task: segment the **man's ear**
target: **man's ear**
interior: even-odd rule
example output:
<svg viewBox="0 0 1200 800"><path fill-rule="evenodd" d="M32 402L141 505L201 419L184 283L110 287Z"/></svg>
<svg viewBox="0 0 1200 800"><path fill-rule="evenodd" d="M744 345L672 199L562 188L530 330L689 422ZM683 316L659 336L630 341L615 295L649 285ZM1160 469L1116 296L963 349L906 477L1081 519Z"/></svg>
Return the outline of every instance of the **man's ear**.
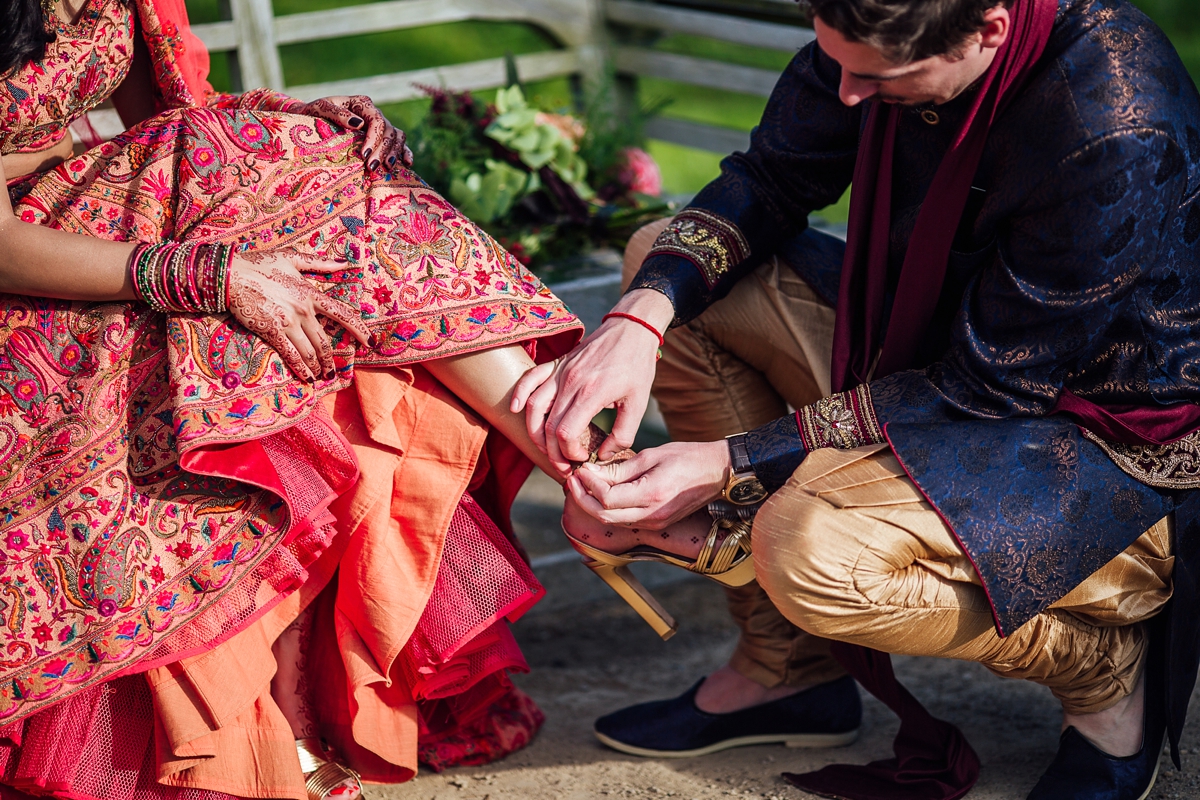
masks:
<svg viewBox="0 0 1200 800"><path fill-rule="evenodd" d="M985 13L985 26L980 30L981 40L980 44L984 48L998 48L1006 42L1011 32L1011 18L1008 8L1002 4L998 4Z"/></svg>

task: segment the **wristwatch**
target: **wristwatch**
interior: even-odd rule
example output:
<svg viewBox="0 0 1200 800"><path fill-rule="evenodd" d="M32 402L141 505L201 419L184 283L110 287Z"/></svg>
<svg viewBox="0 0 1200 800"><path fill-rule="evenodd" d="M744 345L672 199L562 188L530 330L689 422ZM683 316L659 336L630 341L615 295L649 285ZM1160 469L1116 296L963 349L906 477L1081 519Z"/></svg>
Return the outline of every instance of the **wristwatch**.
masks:
<svg viewBox="0 0 1200 800"><path fill-rule="evenodd" d="M767 496L767 491L755 474L749 458L745 432L726 437L731 461L731 474L722 493L722 499L739 506L747 506L761 503Z"/></svg>

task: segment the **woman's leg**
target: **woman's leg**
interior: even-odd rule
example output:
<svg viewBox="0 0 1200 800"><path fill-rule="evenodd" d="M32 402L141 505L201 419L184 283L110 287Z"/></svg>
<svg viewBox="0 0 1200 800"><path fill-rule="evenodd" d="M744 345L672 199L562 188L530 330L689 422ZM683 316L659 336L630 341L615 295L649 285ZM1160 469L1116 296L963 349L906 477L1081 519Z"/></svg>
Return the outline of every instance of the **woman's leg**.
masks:
<svg viewBox="0 0 1200 800"><path fill-rule="evenodd" d="M317 728L311 714L307 670L307 661L313 621L312 609L308 608L300 614L279 636L272 647L278 668L271 684L271 695L287 720L297 740L318 737ZM361 797L361 786L357 780L349 777L324 795L331 800L356 800Z"/></svg>
<svg viewBox="0 0 1200 800"><path fill-rule="evenodd" d="M429 372L511 441L541 469L561 484L563 479L533 442L526 429L524 415L510 413L509 406L513 389L526 372L536 364L519 344L511 344L430 361L423 363Z"/></svg>
<svg viewBox="0 0 1200 800"><path fill-rule="evenodd" d="M561 484L563 480L529 436L523 415L509 412L512 389L534 362L519 345L509 345L426 362L425 366L434 376L508 438L539 467ZM595 547L612 552L623 552L639 544L651 544L664 550L690 558L697 556L708 531L711 519L704 510L662 531L647 531L604 525L568 501L564 522L575 537Z"/></svg>

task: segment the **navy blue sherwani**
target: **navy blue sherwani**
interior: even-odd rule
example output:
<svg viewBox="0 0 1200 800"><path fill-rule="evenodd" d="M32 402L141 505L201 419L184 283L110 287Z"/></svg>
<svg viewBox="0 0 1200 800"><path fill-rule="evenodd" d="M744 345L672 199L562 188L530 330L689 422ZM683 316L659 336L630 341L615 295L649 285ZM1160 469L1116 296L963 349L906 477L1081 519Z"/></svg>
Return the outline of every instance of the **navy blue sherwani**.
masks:
<svg viewBox="0 0 1200 800"><path fill-rule="evenodd" d="M1099 405L1147 406L1200 401L1200 95L1168 40L1154 24L1125 0L1061 0L1050 41L1027 86L993 125L956 238L936 312L913 366L750 432L750 450L756 471L769 488L778 488L814 446L856 446L886 439L910 475L954 530L977 568L1002 636L1032 618L1137 539L1152 524L1178 508L1176 594L1190 592L1192 567L1200 567L1200 514L1183 512L1200 481L1200 435L1161 447L1108 443L1053 411L1063 389ZM838 98L840 67L814 43L801 50L781 77L748 150L725 159L721 172L661 236L630 288L654 288L673 299L677 325L693 319L769 256L780 253L830 304L836 304L843 246L806 226L808 213L838 200L851 181L866 109L845 107ZM892 290L929 183L971 104L971 91L940 107L904 109L896 138L889 262ZM1176 626L1173 657L1194 663L1195 633ZM1191 676L1171 688L1176 701L1191 693ZM828 423L837 416L845 422L832 437Z"/></svg>

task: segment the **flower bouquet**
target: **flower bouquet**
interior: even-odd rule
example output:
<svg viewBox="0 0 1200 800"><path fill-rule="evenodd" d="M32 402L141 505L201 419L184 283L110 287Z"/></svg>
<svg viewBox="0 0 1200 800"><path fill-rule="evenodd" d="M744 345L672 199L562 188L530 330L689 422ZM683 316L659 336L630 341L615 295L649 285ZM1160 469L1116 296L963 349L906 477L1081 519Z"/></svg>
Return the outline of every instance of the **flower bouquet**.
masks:
<svg viewBox="0 0 1200 800"><path fill-rule="evenodd" d="M539 272L598 246L622 246L637 227L672 212L669 204L661 200L662 180L656 163L639 145L641 122L649 110L633 121L618 121L609 104L597 99L583 117L541 109L528 101L521 86L517 82L498 92L494 103L484 103L470 93L422 86L432 101L429 112L410 136L417 172L465 214L488 231L519 260Z"/></svg>

